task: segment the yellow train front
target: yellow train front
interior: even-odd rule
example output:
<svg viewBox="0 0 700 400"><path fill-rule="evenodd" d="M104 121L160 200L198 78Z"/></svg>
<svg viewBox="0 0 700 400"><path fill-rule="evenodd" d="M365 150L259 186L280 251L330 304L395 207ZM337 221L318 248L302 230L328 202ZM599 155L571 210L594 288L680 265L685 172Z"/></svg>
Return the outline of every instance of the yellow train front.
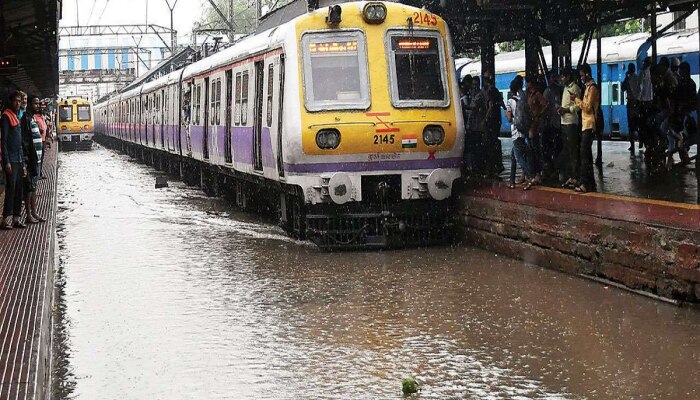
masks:
<svg viewBox="0 0 700 400"><path fill-rule="evenodd" d="M57 139L62 150L71 149L82 149L87 150L92 148L94 132L93 108L90 99L75 97L74 98L62 99L57 103Z"/></svg>
<svg viewBox="0 0 700 400"><path fill-rule="evenodd" d="M298 43L299 93L300 119L286 121L286 132L300 130L301 144L292 139L287 143L288 153L284 156L288 182L303 188L306 235L322 247L354 247L426 244L443 241L451 232L453 217L451 204L453 183L460 176L463 148L463 125L450 38L446 24L440 17L420 9L390 2L350 2L312 12L296 20L296 37L291 39Z"/></svg>

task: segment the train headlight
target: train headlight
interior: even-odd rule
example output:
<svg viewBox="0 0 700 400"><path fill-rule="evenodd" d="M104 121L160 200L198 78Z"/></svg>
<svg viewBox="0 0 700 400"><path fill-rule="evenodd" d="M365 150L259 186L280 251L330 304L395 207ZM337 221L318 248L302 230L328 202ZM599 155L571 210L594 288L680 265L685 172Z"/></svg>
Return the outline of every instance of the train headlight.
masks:
<svg viewBox="0 0 700 400"><path fill-rule="evenodd" d="M89 125L86 125L82 128L84 128L84 130L89 130Z"/></svg>
<svg viewBox="0 0 700 400"><path fill-rule="evenodd" d="M363 10L363 17L367 23L376 24L383 23L387 15L387 10L385 5L381 3L371 2L366 4Z"/></svg>
<svg viewBox="0 0 700 400"><path fill-rule="evenodd" d="M68 129L67 126L63 125L65 126L61 126L62 131L63 130L67 130Z"/></svg>
<svg viewBox="0 0 700 400"><path fill-rule="evenodd" d="M336 129L323 129L317 132L316 139L316 143L319 148L324 149L334 149L338 147L340 143L340 132Z"/></svg>
<svg viewBox="0 0 700 400"><path fill-rule="evenodd" d="M442 144L445 138L444 130L441 126L437 125L429 125L424 128L423 134L423 140L425 144L429 146L433 146Z"/></svg>

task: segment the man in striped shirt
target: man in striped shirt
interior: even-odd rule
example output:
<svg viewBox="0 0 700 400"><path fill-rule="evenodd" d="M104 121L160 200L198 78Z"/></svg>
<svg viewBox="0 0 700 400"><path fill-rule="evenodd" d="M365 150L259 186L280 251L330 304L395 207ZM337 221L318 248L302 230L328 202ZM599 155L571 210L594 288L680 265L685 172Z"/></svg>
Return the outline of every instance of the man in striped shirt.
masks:
<svg viewBox="0 0 700 400"><path fill-rule="evenodd" d="M37 214L37 206L36 193L41 161L43 152L43 142L39 125L36 120L36 115L40 113L40 99L36 96L30 96L28 107L21 120L23 145L25 149L26 159L27 173L24 179L24 192L25 208L27 215L27 222L32 223L44 222L46 220Z"/></svg>

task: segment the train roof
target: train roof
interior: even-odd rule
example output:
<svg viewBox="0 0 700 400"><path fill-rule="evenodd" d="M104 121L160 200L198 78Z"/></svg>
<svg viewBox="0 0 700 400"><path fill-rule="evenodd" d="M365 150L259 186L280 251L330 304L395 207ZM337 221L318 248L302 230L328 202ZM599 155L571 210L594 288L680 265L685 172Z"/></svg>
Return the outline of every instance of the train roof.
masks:
<svg viewBox="0 0 700 400"><path fill-rule="evenodd" d="M179 69L143 85L138 86L123 93L115 95L107 100L104 104L111 104L119 101L123 98L129 98L136 95L149 92L179 80L181 76L185 81L225 66L254 54L282 46L285 41L295 42L295 29L298 19L308 18L312 15L318 13L324 14L328 12L326 8L321 7L311 12L305 13L279 25L260 33L248 36L236 42L232 46L210 56L188 65L183 69ZM346 4L358 4L358 8L367 1L338 1L336 2ZM385 2L398 4L402 7L418 9L409 5L401 4L391 0Z"/></svg>
<svg viewBox="0 0 700 400"><path fill-rule="evenodd" d="M602 38L602 58L604 63L632 61L636 59L638 49L651 36L646 33L636 33L612 37ZM673 55L699 51L699 46L698 28L670 33L657 39L658 55ZM525 70L525 50L501 53L495 57L497 74L520 72ZM481 63L479 59L460 58L455 61L457 69L462 67L460 78L468 74L475 75L481 75ZM592 41L587 60L588 64L595 64L597 60L597 40ZM577 55L581 53L583 41L572 42L572 53L575 63L577 60ZM551 46L547 46L542 48L546 59L551 59Z"/></svg>

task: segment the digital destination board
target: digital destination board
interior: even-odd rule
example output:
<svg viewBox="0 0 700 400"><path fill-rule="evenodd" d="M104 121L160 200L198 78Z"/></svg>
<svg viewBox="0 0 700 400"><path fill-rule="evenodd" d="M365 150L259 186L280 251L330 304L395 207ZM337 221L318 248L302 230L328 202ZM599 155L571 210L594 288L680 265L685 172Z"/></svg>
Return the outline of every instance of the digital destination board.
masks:
<svg viewBox="0 0 700 400"><path fill-rule="evenodd" d="M353 53L357 52L357 40L351 41L329 42L310 43L310 53L332 53Z"/></svg>

